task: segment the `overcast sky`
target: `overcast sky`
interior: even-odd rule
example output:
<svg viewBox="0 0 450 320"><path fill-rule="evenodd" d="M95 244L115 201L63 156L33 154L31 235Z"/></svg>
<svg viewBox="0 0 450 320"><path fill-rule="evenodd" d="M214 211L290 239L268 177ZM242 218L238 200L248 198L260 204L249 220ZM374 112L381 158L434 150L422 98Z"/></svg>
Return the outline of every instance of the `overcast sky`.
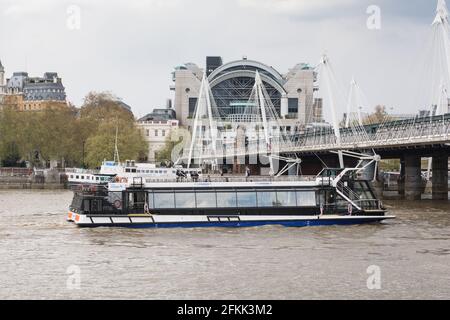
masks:
<svg viewBox="0 0 450 320"><path fill-rule="evenodd" d="M415 75L427 61L423 54L426 44L429 39L436 8L436 0L160 0L0 0L0 59L5 67L8 77L15 71L28 71L32 76L55 70L63 79L69 100L79 106L88 91L111 91L131 105L136 116L143 116L155 107L164 106L166 98L172 98L173 94L169 89L173 67L188 62L193 62L203 67L206 55L221 55L225 62L238 59L244 55L272 66L283 73L299 62L317 63L325 51L334 65L337 77L346 92L352 75L357 80L371 105L384 104L398 113L411 113L419 109L419 101L426 86L420 77ZM381 30L370 30L367 26L367 7L377 5L381 10ZM76 11L70 10L72 4L80 8L80 28L76 29Z"/></svg>

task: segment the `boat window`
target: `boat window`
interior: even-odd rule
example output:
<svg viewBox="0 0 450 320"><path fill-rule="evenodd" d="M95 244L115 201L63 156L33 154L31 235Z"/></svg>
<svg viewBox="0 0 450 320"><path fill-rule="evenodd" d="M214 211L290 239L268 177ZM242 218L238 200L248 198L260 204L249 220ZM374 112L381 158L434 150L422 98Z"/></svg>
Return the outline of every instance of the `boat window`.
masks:
<svg viewBox="0 0 450 320"><path fill-rule="evenodd" d="M281 191L277 192L277 203L279 206L286 207L295 207L296 205L296 196L295 192L287 191Z"/></svg>
<svg viewBox="0 0 450 320"><path fill-rule="evenodd" d="M174 193L154 193L154 198L155 208L174 208L175 203L174 202Z"/></svg>
<svg viewBox="0 0 450 320"><path fill-rule="evenodd" d="M96 181L100 180L99 179L99 177L96 177Z"/></svg>
<svg viewBox="0 0 450 320"><path fill-rule="evenodd" d="M217 205L219 208L236 207L236 193L234 192L217 192Z"/></svg>
<svg viewBox="0 0 450 320"><path fill-rule="evenodd" d="M297 194L297 205L301 207L305 207L316 206L316 195L315 191L298 191Z"/></svg>
<svg viewBox="0 0 450 320"><path fill-rule="evenodd" d="M256 192L238 192L237 195L238 203L238 207L256 207Z"/></svg>
<svg viewBox="0 0 450 320"><path fill-rule="evenodd" d="M278 206L275 192L259 192L257 193L258 199L258 206L261 207L273 207Z"/></svg>
<svg viewBox="0 0 450 320"><path fill-rule="evenodd" d="M76 179L79 179L79 176L77 174Z"/></svg>
<svg viewBox="0 0 450 320"><path fill-rule="evenodd" d="M86 199L84 200L83 201L83 211L88 212L90 211L90 201Z"/></svg>
<svg viewBox="0 0 450 320"><path fill-rule="evenodd" d="M97 200L95 199L91 201L91 210L89 211L94 212L101 212L102 210L102 202L101 200Z"/></svg>
<svg viewBox="0 0 450 320"><path fill-rule="evenodd" d="M196 195L197 208L215 208L216 206L216 194L211 192L207 193L205 192L197 192Z"/></svg>
<svg viewBox="0 0 450 320"><path fill-rule="evenodd" d="M70 175L70 178L73 178L73 175Z"/></svg>
<svg viewBox="0 0 450 320"><path fill-rule="evenodd" d="M195 193L191 192L189 193L176 193L175 197L176 201L176 207L179 208L195 208Z"/></svg>

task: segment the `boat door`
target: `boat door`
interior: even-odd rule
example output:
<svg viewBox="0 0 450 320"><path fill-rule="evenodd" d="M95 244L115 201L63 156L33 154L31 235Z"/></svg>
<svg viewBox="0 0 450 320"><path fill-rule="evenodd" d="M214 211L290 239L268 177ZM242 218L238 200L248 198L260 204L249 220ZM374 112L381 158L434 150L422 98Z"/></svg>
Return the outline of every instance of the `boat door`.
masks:
<svg viewBox="0 0 450 320"><path fill-rule="evenodd" d="M140 214L145 213L146 205L147 203L148 205L148 194L146 191L142 190L132 190L128 192L128 195L126 199L126 205L127 213L135 213Z"/></svg>
<svg viewBox="0 0 450 320"><path fill-rule="evenodd" d="M333 189L328 190L324 189L319 191L319 204L322 211L322 207L323 209L323 214L335 214L336 212L337 207L336 198L336 193Z"/></svg>

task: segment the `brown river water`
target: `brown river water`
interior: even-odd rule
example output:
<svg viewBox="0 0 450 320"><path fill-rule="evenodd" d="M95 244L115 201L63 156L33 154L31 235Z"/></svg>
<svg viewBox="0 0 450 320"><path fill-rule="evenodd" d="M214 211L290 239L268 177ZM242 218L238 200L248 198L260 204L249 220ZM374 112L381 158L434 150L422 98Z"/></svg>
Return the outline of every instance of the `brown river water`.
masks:
<svg viewBox="0 0 450 320"><path fill-rule="evenodd" d="M450 299L450 201L438 202L427 200L418 202L390 201L385 202L391 213L397 216L396 220L374 225L300 228L269 227L236 229L126 229L112 228L80 229L65 221L67 209L72 197L71 191L0 191L0 299L284 299ZM375 286L366 283L376 274Z"/></svg>

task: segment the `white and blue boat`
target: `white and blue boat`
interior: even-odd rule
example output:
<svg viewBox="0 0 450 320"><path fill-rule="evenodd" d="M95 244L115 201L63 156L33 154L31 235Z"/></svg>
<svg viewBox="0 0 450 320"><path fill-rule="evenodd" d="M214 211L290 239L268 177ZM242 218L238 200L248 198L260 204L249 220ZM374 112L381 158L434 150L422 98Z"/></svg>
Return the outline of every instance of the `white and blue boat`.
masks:
<svg viewBox="0 0 450 320"><path fill-rule="evenodd" d="M183 227L187 228L210 227L248 227L274 225L289 227L296 227L330 225L348 225L368 223L377 223L387 219L393 219L376 197L369 182L364 180L358 180L351 169L325 169L314 179L305 179L300 177L275 179L266 177L242 178L209 177L206 181L195 181L184 180L159 182L137 176L126 182L111 182L106 186L95 188L81 188L75 191L67 219L81 227L169 228Z"/></svg>

